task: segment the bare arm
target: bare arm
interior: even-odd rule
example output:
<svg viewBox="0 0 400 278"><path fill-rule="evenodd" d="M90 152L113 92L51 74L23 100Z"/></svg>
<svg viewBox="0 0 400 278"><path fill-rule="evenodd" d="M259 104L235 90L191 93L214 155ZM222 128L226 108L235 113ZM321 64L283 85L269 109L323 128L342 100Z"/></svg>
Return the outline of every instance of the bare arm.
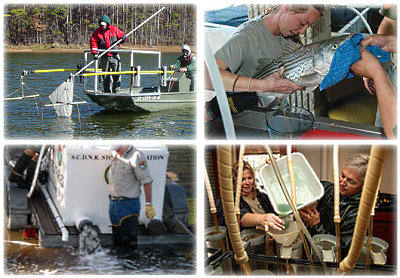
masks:
<svg viewBox="0 0 400 278"><path fill-rule="evenodd" d="M378 29L377 34L388 35L397 35L397 22L393 20L386 17L384 17Z"/></svg>
<svg viewBox="0 0 400 278"><path fill-rule="evenodd" d="M152 201L152 184L150 183L148 183L144 185L145 195L146 203L151 203Z"/></svg>
<svg viewBox="0 0 400 278"><path fill-rule="evenodd" d="M245 213L241 219L241 225L244 227L248 227L261 226L265 227L265 231L269 231L269 227L279 230L284 229L284 221L282 220L277 216L271 213L267 214Z"/></svg>
<svg viewBox="0 0 400 278"><path fill-rule="evenodd" d="M360 60L356 63L352 65L351 70L357 75L365 77L372 80L374 85L379 107L384 131L388 139L396 139L393 130L397 123L397 101L396 90L390 80L390 78L380 63L372 54L367 51L362 51Z"/></svg>
<svg viewBox="0 0 400 278"><path fill-rule="evenodd" d="M279 73L275 73L266 79L251 79L249 87L249 77L244 76L240 76L229 72L228 67L225 62L217 58L216 59L224 85L226 91L243 92L272 92L291 93L297 90L301 89L301 87L297 85L286 79L280 77L282 69Z"/></svg>

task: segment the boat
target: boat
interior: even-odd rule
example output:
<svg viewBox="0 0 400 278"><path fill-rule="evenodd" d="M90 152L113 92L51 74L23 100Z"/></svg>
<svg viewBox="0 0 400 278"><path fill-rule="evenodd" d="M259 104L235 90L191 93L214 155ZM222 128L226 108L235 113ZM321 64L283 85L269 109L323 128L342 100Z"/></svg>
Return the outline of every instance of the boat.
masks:
<svg viewBox="0 0 400 278"><path fill-rule="evenodd" d="M33 185L30 190L21 188L5 179L6 194L7 228L14 231L30 230L38 240L41 247L60 247L67 246L78 247L83 225L89 223L96 233L101 245L106 246L114 244L108 210L109 201L108 174L113 155L107 146L59 145L47 146L41 148L47 151L41 153L37 168L37 172L43 177L47 176L47 179L38 181L37 186ZM164 146L144 146L137 148L147 156L149 169L153 180L152 187L153 194L152 199L156 214L155 218L163 223L163 227L158 226L156 233L151 227L151 223L145 215L144 207L146 203L142 193L141 200L141 213L139 217L139 224L138 245L155 244L194 244L194 226L189 223L189 202L184 188L179 184L165 177L169 156L168 148ZM7 161L4 172L4 177L8 177L16 156L25 149L20 146L7 146L5 156Z"/></svg>
<svg viewBox="0 0 400 278"><path fill-rule="evenodd" d="M172 110L184 108L195 107L197 97L195 91L190 91L191 80L186 77L185 73L171 71L167 71L167 67L161 67L161 52L151 51L123 50L118 50L118 52L126 52L130 54L131 71L123 71L117 74L122 74L131 75L130 88L122 89L117 93L105 93L98 89L98 80L97 75L107 75L97 70L97 64L96 62L94 72L85 72L82 74L83 78L83 92L95 103L108 110L117 112L121 111L138 112L152 112L164 110ZM143 71L140 66L133 67L134 56L140 54L156 56L158 63L158 69L153 71ZM141 75L151 75L157 78L157 86L149 87L145 87L141 86ZM89 77L94 77L94 89L88 89ZM85 50L85 66L88 60L87 55L91 50Z"/></svg>

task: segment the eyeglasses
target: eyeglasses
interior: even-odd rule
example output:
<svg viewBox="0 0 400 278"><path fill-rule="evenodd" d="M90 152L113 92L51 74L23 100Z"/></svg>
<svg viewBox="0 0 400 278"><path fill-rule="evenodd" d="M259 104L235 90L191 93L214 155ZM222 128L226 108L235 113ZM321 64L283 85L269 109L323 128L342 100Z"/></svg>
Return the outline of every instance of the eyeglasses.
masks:
<svg viewBox="0 0 400 278"><path fill-rule="evenodd" d="M99 24L102 26L107 26L107 23L103 22Z"/></svg>

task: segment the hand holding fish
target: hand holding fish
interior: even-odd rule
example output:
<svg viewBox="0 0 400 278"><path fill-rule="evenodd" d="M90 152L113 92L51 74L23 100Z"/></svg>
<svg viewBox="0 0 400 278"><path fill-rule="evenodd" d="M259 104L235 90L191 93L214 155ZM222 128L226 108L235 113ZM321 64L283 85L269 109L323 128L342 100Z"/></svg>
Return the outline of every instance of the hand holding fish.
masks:
<svg viewBox="0 0 400 278"><path fill-rule="evenodd" d="M297 90L301 90L303 88L302 87L295 84L291 81L283 77L284 72L284 68L282 66L278 71L269 76L268 78L264 79L254 80L254 91L262 93L265 92L275 92L291 94Z"/></svg>
<svg viewBox="0 0 400 278"><path fill-rule="evenodd" d="M372 54L364 49L361 49L361 59L357 62L351 66L351 69L354 74L373 80L377 79L382 78L386 75L386 73L378 59Z"/></svg>

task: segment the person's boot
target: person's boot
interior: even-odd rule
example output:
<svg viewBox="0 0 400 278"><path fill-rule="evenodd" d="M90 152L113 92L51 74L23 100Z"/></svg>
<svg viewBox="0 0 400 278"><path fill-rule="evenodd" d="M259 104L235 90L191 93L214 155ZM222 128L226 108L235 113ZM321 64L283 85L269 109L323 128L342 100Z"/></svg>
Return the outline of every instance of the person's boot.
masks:
<svg viewBox="0 0 400 278"><path fill-rule="evenodd" d="M138 215L133 215L123 219L121 225L122 245L127 246L131 248L136 249L137 247L138 225Z"/></svg>
<svg viewBox="0 0 400 278"><path fill-rule="evenodd" d="M32 183L36 169L37 164L37 160L36 160L33 158L32 158L29 164L27 169L27 173L25 179L25 181L29 183L30 184Z"/></svg>
<svg viewBox="0 0 400 278"><path fill-rule="evenodd" d="M20 187L22 188L29 189L31 184L27 182L23 179L23 174L25 170L28 166L31 160L32 160L32 156L28 155L24 152L17 162L12 171L8 179L9 179L10 182L15 183Z"/></svg>
<svg viewBox="0 0 400 278"><path fill-rule="evenodd" d="M112 229L114 242L114 246L120 246L122 245L121 230L121 226L117 225L112 225Z"/></svg>

